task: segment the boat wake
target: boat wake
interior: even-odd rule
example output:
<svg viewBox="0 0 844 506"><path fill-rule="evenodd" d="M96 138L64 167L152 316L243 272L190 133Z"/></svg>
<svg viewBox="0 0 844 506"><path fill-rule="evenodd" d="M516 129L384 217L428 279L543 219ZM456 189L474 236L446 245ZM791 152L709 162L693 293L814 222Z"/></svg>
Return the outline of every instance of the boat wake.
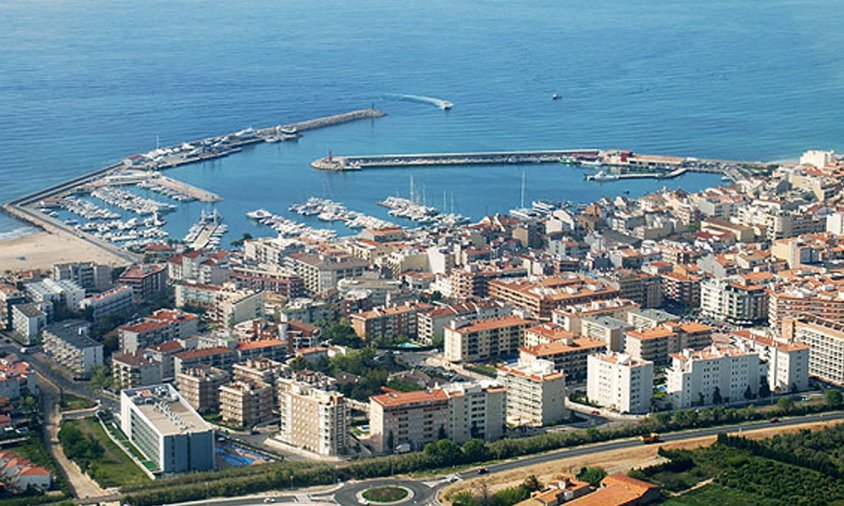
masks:
<svg viewBox="0 0 844 506"><path fill-rule="evenodd" d="M415 102L433 105L443 110L448 110L452 108L454 104L450 101L433 97L404 94L392 94L386 96L389 98L398 100Z"/></svg>

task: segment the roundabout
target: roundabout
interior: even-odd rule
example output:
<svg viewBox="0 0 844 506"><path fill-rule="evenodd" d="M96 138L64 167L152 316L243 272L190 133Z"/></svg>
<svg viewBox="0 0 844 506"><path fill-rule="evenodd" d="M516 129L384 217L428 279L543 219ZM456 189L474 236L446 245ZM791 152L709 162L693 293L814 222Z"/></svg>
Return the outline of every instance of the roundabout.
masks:
<svg viewBox="0 0 844 506"><path fill-rule="evenodd" d="M367 488L357 494L358 501L364 500L371 504L394 505L401 504L413 498L414 492L410 489L404 486L386 485Z"/></svg>
<svg viewBox="0 0 844 506"><path fill-rule="evenodd" d="M333 494L333 498L338 504L347 505L372 505L395 506L407 504L426 504L433 496L435 490L423 483L412 480L394 479L383 479L356 483L349 483Z"/></svg>

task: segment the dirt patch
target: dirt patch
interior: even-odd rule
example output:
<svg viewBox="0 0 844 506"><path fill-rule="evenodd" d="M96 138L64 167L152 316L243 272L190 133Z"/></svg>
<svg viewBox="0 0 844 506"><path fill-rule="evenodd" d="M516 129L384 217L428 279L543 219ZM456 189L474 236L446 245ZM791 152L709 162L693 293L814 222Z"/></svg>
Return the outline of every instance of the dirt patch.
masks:
<svg viewBox="0 0 844 506"><path fill-rule="evenodd" d="M647 445L631 448L606 451L596 450L596 453L560 459L555 461L532 465L509 471L463 481L444 488L438 496L443 504L451 504L450 497L463 490L475 490L481 483L485 483L491 492L520 484L528 475L535 475L543 484L561 475L574 475L584 466L604 468L608 473L627 472L632 469L651 466L665 461L657 453L660 446L669 449L692 449L712 445L715 441L717 436L707 436L688 440ZM740 435L753 439L764 439L779 434L794 432L807 428L815 430L826 426L841 423L841 421L831 421L797 425L785 427L773 426L769 428L730 433L736 435Z"/></svg>

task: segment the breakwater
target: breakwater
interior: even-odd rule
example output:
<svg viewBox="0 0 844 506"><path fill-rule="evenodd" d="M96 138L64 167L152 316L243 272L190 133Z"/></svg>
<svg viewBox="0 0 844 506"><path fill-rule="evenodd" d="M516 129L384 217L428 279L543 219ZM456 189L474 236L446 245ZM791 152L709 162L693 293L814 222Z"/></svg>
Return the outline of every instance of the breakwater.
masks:
<svg viewBox="0 0 844 506"><path fill-rule="evenodd" d="M368 168L377 168L425 166L472 165L489 165L539 163L559 163L567 157L578 160L583 159L595 159L601 151L597 149L578 149L574 150L550 150L452 153L424 154L376 155L341 156L321 158L312 162L311 166L316 169L341 171L348 170L358 170Z"/></svg>

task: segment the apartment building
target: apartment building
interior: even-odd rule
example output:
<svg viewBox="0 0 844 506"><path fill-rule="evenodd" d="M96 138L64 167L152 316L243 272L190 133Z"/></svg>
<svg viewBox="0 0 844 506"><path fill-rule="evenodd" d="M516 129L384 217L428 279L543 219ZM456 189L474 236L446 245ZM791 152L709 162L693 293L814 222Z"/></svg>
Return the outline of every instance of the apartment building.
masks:
<svg viewBox="0 0 844 506"><path fill-rule="evenodd" d="M141 321L127 324L117 327L121 350L130 353L142 348L148 348L175 339L186 339L198 333L199 318L196 314L174 309L159 309Z"/></svg>
<svg viewBox="0 0 844 506"><path fill-rule="evenodd" d="M92 292L100 292L108 290L112 287L112 270L111 266L92 262L72 262L66 263L54 264L52 268L52 279L59 281L72 281L87 291Z"/></svg>
<svg viewBox="0 0 844 506"><path fill-rule="evenodd" d="M813 317L821 319L839 322L844 322L844 297L840 294L844 293L844 275L834 274L835 275L814 276L806 278L780 282L768 288L769 305L768 312L768 320L770 328L777 330L781 328L785 319L792 318Z"/></svg>
<svg viewBox="0 0 844 506"><path fill-rule="evenodd" d="M272 396L272 387L264 383L256 382L235 381L219 387L220 412L223 424L236 427L251 427L257 424L270 420L272 416L273 401Z"/></svg>
<svg viewBox="0 0 844 506"><path fill-rule="evenodd" d="M118 283L132 288L134 303L140 303L151 300L165 295L168 287L167 266L160 264L143 264L129 267L122 273L118 279Z"/></svg>
<svg viewBox="0 0 844 506"><path fill-rule="evenodd" d="M527 320L518 316L508 316L506 317L489 319L472 322L461 322L455 321L444 329L445 353L445 358L452 362L467 362L485 360L517 352L521 342L521 335L523 330L538 323L533 320Z"/></svg>
<svg viewBox="0 0 844 506"><path fill-rule="evenodd" d="M99 321L108 317L117 317L122 318L131 315L133 308L133 291L131 287L121 285L101 293L87 297L79 303L79 309L83 311L90 311L94 321Z"/></svg>
<svg viewBox="0 0 844 506"><path fill-rule="evenodd" d="M469 300L447 304L439 305L427 311L419 312L417 316L417 325L418 341L429 344L437 340L444 339L444 329L452 322L457 320L470 321L475 321L493 318L500 318L511 314L511 306L489 299L482 299L478 300Z"/></svg>
<svg viewBox="0 0 844 506"><path fill-rule="evenodd" d="M224 250L210 252L209 251L192 251L170 257L167 262L168 280L206 285L220 285L229 279L229 263L228 252Z"/></svg>
<svg viewBox="0 0 844 506"><path fill-rule="evenodd" d="M447 393L441 388L429 391L413 392L391 392L370 397L370 407L369 411L371 442L377 453L391 452L402 446L420 450L427 444L447 436L450 423L449 403Z"/></svg>
<svg viewBox="0 0 844 506"><path fill-rule="evenodd" d="M588 359L587 396L590 402L617 412L638 414L650 412L654 378L654 364L649 361L636 359L626 354L610 352L590 355Z"/></svg>
<svg viewBox="0 0 844 506"><path fill-rule="evenodd" d="M121 415L121 430L145 457L156 463L159 470L166 475L184 472L214 470L215 440L213 430L179 394L171 385L162 384L142 388L123 390L120 395Z"/></svg>
<svg viewBox="0 0 844 506"><path fill-rule="evenodd" d="M645 329L640 331L630 330L625 333L625 352L637 359L652 361L656 364L665 364L669 362L670 354L679 352L685 349L703 349L711 344L712 327L698 322L666 322L659 326Z"/></svg>
<svg viewBox="0 0 844 506"><path fill-rule="evenodd" d="M784 318L782 334L784 338L809 347L809 375L823 381L844 387L844 323L808 316L799 319Z"/></svg>
<svg viewBox="0 0 844 506"><path fill-rule="evenodd" d="M506 266L502 267L494 266L488 266L471 265L461 269L453 269L448 277L451 287L451 296L456 299L484 298L489 296L489 285L491 281L499 279L505 279L520 278L527 275L527 270L522 267L518 267Z"/></svg>
<svg viewBox="0 0 844 506"><path fill-rule="evenodd" d="M44 353L54 361L79 375L85 374L95 367L103 365L103 345L90 337L90 323L80 320L66 320L61 322L52 324L45 327L42 334L42 345Z"/></svg>
<svg viewBox="0 0 844 506"><path fill-rule="evenodd" d="M767 320L768 312L768 294L764 286L751 284L742 284L731 278L714 278L703 281L700 286L701 290L701 299L700 308L703 315L719 320L737 324L750 324Z"/></svg>
<svg viewBox="0 0 844 506"><path fill-rule="evenodd" d="M757 332L746 330L732 332L731 338L734 342L758 353L762 359L768 363L768 383L770 391L802 391L808 389L810 354L811 350L809 346L801 343L781 341Z"/></svg>
<svg viewBox="0 0 844 506"><path fill-rule="evenodd" d="M666 371L667 392L675 408L683 409L695 406L702 406L750 399L758 395L761 381L767 381L767 363L762 362L758 353L735 347L719 347L714 345L702 350L684 350L680 353L671 354L672 364Z"/></svg>
<svg viewBox="0 0 844 506"><path fill-rule="evenodd" d="M459 445L473 438L494 441L501 438L504 434L504 429L506 422L506 400L507 390L503 385L490 381L475 383L456 383L447 385L443 388L448 398L449 414L449 424L447 428L448 437Z"/></svg>
<svg viewBox="0 0 844 506"><path fill-rule="evenodd" d="M290 267L302 278L306 291L313 296L322 296L337 289L338 282L343 279L354 278L361 278L367 270L369 263L344 253L334 252L327 254L317 254L298 253L290 254L287 258Z"/></svg>
<svg viewBox="0 0 844 506"><path fill-rule="evenodd" d="M539 318L550 319L553 310L564 306L584 303L596 300L612 299L619 296L618 289L609 286L597 280L583 276L572 275L568 277L550 277L515 279L496 279L489 283L489 296L523 310L533 318Z"/></svg>
<svg viewBox="0 0 844 506"><path fill-rule="evenodd" d="M356 335L366 340L376 340L390 342L403 338L414 340L417 336L417 314L431 308L426 304L418 304L408 303L399 306L389 307L379 307L369 311L351 315L350 320Z"/></svg>
<svg viewBox="0 0 844 506"><path fill-rule="evenodd" d="M564 329L578 335L582 333L582 321L587 318L608 317L620 319L625 319L627 312L640 309L640 305L628 299L616 298L611 299L591 301L586 303L580 304L570 305L553 310L551 315L553 323L560 326Z"/></svg>
<svg viewBox="0 0 844 506"><path fill-rule="evenodd" d="M221 369L205 365L185 369L187 370L176 374L176 384L181 395L190 406L200 413L217 413L220 409L220 387L229 382L230 378L229 373Z"/></svg>
<svg viewBox="0 0 844 506"><path fill-rule="evenodd" d="M40 308L42 303L28 303L12 305L12 329L17 339L24 345L30 345L36 342L43 328L47 325L48 319L48 314Z"/></svg>
<svg viewBox="0 0 844 506"><path fill-rule="evenodd" d="M605 344L608 350L619 352L624 350L625 340L624 333L633 327L625 321L621 319L609 316L597 316L583 319L581 323L581 333L582 337L600 340Z"/></svg>
<svg viewBox="0 0 844 506"><path fill-rule="evenodd" d="M319 455L332 456L346 454L349 444L349 407L343 394L333 391L334 386L328 378L312 376L309 380L298 374L292 378L279 378L277 383L280 420L278 439L287 444Z"/></svg>
<svg viewBox="0 0 844 506"><path fill-rule="evenodd" d="M552 362L556 370L564 373L567 381L571 383L578 383L586 380L587 370L587 357L607 350L607 344L603 341L595 339L580 337L568 337L530 347L523 347L519 349L519 361L523 364L529 364L543 360Z"/></svg>
<svg viewBox="0 0 844 506"><path fill-rule="evenodd" d="M568 417L568 411L565 405L566 390L565 377L564 373L556 371L553 363L545 360L537 360L529 364L498 367L497 378L507 390L506 401L506 413L507 423L517 426L528 426L539 427L560 423Z"/></svg>
<svg viewBox="0 0 844 506"><path fill-rule="evenodd" d="M112 355L112 373L114 386L120 389L129 389L162 383L161 370L161 364L153 358L152 354L143 349L130 353L116 353Z"/></svg>
<svg viewBox="0 0 844 506"><path fill-rule="evenodd" d="M700 306L701 298L701 286L702 278L698 275L677 271L661 273L661 287L664 299L668 303L687 308L695 308Z"/></svg>
<svg viewBox="0 0 844 506"><path fill-rule="evenodd" d="M210 347L190 350L177 353L174 357L174 373L177 374L187 370L201 365L205 365L218 368L230 372L233 364L237 361L237 353L233 350L223 347Z"/></svg>

